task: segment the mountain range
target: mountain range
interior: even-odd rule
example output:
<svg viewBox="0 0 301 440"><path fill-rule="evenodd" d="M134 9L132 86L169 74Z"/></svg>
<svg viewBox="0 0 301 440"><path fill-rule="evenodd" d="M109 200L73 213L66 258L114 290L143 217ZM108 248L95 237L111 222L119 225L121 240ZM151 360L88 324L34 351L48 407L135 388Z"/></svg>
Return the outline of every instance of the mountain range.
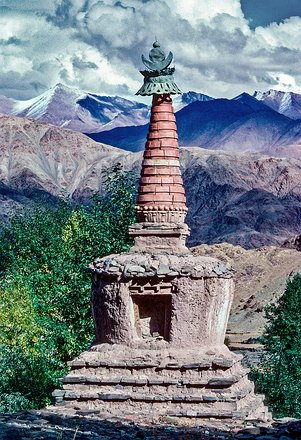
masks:
<svg viewBox="0 0 301 440"><path fill-rule="evenodd" d="M62 84L58 84L50 89L33 99L24 101L19 101L0 96L0 112L21 117L32 118L58 126L71 129L76 131L89 133L97 131L105 130L120 126L145 124L149 118L149 109L147 105L122 98L117 96L113 97L103 96L84 92L77 89L68 87Z"/></svg>
<svg viewBox="0 0 301 440"><path fill-rule="evenodd" d="M272 89L265 92L256 91L253 95L256 99L262 102L266 105L279 113L289 117L294 120L301 119L301 95L296 93L290 92L284 92Z"/></svg>
<svg viewBox="0 0 301 440"><path fill-rule="evenodd" d="M301 234L301 160L293 158L274 158L253 153L239 153L197 148L181 148L181 163L189 210L187 221L191 229L190 244L227 242L247 248L253 248L268 245L281 245L289 236ZM1 115L0 121L0 213L4 219L15 207L30 203L34 199L45 197L52 201L63 195L77 200L86 201L93 192L101 188L101 169L110 167L118 162L126 169L140 170L142 154L130 152L95 142L83 134L30 119Z"/></svg>
<svg viewBox="0 0 301 440"><path fill-rule="evenodd" d="M244 93L233 99L216 99L208 101L196 101L186 106L176 113L179 141L180 146L198 147L216 150L244 152L255 152L282 157L287 156L301 158L301 121L292 119L277 112L248 94ZM94 140L110 144L131 151L139 151L143 149L148 129L148 124L139 126L121 127L99 133L95 133L88 135Z"/></svg>
<svg viewBox="0 0 301 440"><path fill-rule="evenodd" d="M213 98L203 94L190 91L174 98L180 146L185 146L227 151L254 152L281 157L301 157L301 96L295 93L270 90L266 92L256 92L252 95L244 93L232 99ZM149 106L119 97L103 96L84 92L59 84L30 101L17 101L4 97L0 97L0 112L17 116L32 118L65 128L69 128L86 134L94 140L134 152L143 150L148 128L149 114Z"/></svg>
<svg viewBox="0 0 301 440"><path fill-rule="evenodd" d="M150 109L149 106L139 102L128 100L118 96L105 96L84 92L74 88L68 87L60 83L38 96L32 99L24 101L15 100L4 96L0 96L0 113L8 114L21 117L31 118L84 133L100 132L122 126L133 126L146 124L149 120ZM192 102L212 100L213 98L199 93L189 92L176 97L174 103L176 110L180 109Z"/></svg>

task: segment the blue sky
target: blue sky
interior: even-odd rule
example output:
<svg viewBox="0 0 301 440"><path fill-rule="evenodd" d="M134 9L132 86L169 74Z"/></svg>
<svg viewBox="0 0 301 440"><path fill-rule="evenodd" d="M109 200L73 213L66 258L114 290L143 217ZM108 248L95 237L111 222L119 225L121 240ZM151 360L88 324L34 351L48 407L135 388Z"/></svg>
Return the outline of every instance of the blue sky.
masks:
<svg viewBox="0 0 301 440"><path fill-rule="evenodd" d="M244 14L247 19L251 19L250 24L252 28L256 28L258 26L266 26L273 22L280 22L287 18L294 16L301 16L301 0L241 0L241 4L242 10Z"/></svg>
<svg viewBox="0 0 301 440"><path fill-rule="evenodd" d="M182 91L194 90L216 97L233 97L245 91L252 94L255 90L267 90L271 88L301 92L301 5L300 0L120 0L0 0L0 94L18 99L29 99L60 82L70 86L95 93L124 96L132 99L141 84L141 53L147 55L156 35L165 51L173 51L177 82Z"/></svg>

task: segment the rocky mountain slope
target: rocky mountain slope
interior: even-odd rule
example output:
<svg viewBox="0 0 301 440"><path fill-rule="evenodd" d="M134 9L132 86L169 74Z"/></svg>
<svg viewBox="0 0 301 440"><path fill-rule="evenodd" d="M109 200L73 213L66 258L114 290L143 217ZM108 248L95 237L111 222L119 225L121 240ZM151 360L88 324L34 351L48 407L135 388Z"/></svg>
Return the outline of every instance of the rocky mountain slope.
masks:
<svg viewBox="0 0 301 440"><path fill-rule="evenodd" d="M230 316L227 333L230 341L234 343L256 338L262 334L266 320L264 316L264 307L276 301L284 292L286 281L291 275L301 271L301 252L294 249L286 249L269 246L261 248L248 250L226 243L212 245L202 245L193 249L193 253L215 257L223 261L229 262L236 270L235 280L236 282L234 299Z"/></svg>
<svg viewBox="0 0 301 440"><path fill-rule="evenodd" d="M290 92L284 92L276 90L271 89L265 92L256 91L253 95L255 98L279 113L289 117L296 120L301 118L301 95L296 93Z"/></svg>
<svg viewBox="0 0 301 440"><path fill-rule="evenodd" d="M0 112L17 116L36 119L48 123L82 132L89 133L96 131L107 130L121 126L145 124L149 118L149 109L147 105L119 97L102 96L84 92L77 89L65 86L61 83L34 98L26 101L18 101L1 96L0 99Z"/></svg>
<svg viewBox="0 0 301 440"><path fill-rule="evenodd" d="M214 100L214 98L204 94L195 92L193 91L188 91L190 92L185 92L181 94L183 95L178 95L173 97L173 103L174 109L176 112L188 105L192 103L192 102L201 101L205 102Z"/></svg>
<svg viewBox="0 0 301 440"><path fill-rule="evenodd" d="M274 158L247 153L234 153L188 148L184 148L181 153L184 183L186 188L189 210L187 221L191 228L190 245L196 245L201 242L208 243L227 242L249 248L271 245L280 245L289 235L297 235L301 229L301 161L297 159L281 158Z"/></svg>
<svg viewBox="0 0 301 440"><path fill-rule="evenodd" d="M4 96L0 96L0 113L22 117L31 118L52 124L61 127L67 128L84 133L100 132L104 130L110 130L117 127L126 126L137 126L146 124L149 120L149 106L135 101L125 99L118 96L105 96L84 92L78 89L66 86L60 83L40 95L32 99L24 101L18 101ZM176 97L174 103L176 111L195 101L207 101L215 99L201 93L190 91Z"/></svg>
<svg viewBox="0 0 301 440"><path fill-rule="evenodd" d="M97 143L79 133L29 119L0 115L0 216L5 219L16 207L41 198L54 198L60 196L78 198L82 198L99 188L100 182L101 169L109 167L116 161L123 163L128 167L132 164L132 160L128 160L128 154L115 148Z"/></svg>
<svg viewBox="0 0 301 440"><path fill-rule="evenodd" d="M247 153L234 153L191 148L186 148L181 150L181 162L189 209L187 221L191 228L190 244L227 242L248 248L282 244L289 236L301 234L301 160L289 158L274 158ZM139 169L142 153L132 153L97 143L79 133L32 120L2 115L0 121L0 209L2 216L6 216L13 206L41 196L54 197L63 195L77 199L87 199L92 191L99 189L101 185L101 170L119 162L127 169L134 168Z"/></svg>
<svg viewBox="0 0 301 440"><path fill-rule="evenodd" d="M217 99L203 102L197 101L188 105L176 113L180 146L193 146L216 150L244 152L256 152L281 157L287 156L301 158L301 121L295 121L271 109L246 93L245 93L231 100L225 99ZM143 149L148 128L148 124L143 126L131 127L121 127L99 133L89 134L94 140L115 145L126 150L139 151Z"/></svg>

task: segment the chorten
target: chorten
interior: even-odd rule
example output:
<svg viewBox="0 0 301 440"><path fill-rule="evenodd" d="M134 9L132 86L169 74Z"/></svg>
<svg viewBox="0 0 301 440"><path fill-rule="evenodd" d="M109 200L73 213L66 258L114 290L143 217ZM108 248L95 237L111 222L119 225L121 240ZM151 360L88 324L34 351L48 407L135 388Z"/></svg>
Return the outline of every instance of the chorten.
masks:
<svg viewBox="0 0 301 440"><path fill-rule="evenodd" d="M152 96L151 118L143 157L136 212L136 223L131 226L129 232L134 239L134 246L127 252L96 259L90 266L93 281L92 290L92 307L97 343L70 363L71 371L63 380L63 389L55 391L56 404L70 409L99 411L101 415L112 415L127 418L162 420L167 416L179 422L194 424L209 418L232 421L268 417L267 409L263 404L263 396L254 394L254 387L247 377L248 370L241 365L241 357L229 351L224 343L226 328L234 291L232 267L213 258L196 255L190 252L185 243L190 230L184 222L187 210L185 194L180 168L177 130L171 95L181 93L173 78L174 68L170 67L173 57L170 51L167 58L156 41L147 59L142 55L142 60L147 69L141 72L144 77L144 84L137 93Z"/></svg>

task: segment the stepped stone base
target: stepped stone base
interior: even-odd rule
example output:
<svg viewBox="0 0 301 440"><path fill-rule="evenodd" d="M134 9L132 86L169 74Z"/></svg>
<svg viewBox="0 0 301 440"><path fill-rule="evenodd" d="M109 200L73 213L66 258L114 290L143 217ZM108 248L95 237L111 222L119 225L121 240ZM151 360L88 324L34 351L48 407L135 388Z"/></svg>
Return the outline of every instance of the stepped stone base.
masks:
<svg viewBox="0 0 301 440"><path fill-rule="evenodd" d="M100 344L83 353L70 363L71 369L70 373L62 379L63 389L54 391L56 406L70 410L100 410L103 415L130 418L160 420L169 417L181 423L196 424L199 419L247 420L251 419L268 420L270 415L263 403L263 396L254 394L254 384L247 379L248 370L241 365L241 356L231 353L226 346L205 348L181 349L169 348L167 342L153 338L148 341L131 346L108 344Z"/></svg>

